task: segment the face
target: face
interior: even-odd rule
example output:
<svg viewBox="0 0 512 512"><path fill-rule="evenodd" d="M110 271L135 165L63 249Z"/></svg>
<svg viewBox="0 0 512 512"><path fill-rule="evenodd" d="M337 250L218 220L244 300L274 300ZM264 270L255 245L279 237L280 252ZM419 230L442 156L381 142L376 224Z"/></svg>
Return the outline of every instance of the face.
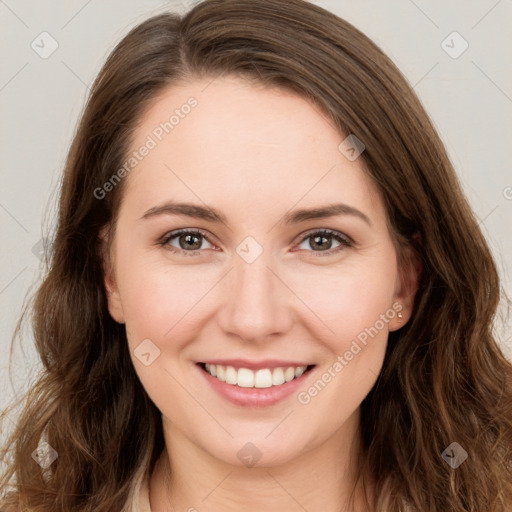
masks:
<svg viewBox="0 0 512 512"><path fill-rule="evenodd" d="M274 465L290 461L326 443L358 417L359 406L372 387L382 367L389 331L402 327L411 314L411 286L397 267L397 255L387 224L386 212L375 186L363 170L362 158L350 160L337 148L344 139L323 114L303 98L285 90L264 88L234 76L176 85L157 97L138 125L131 150L151 147L125 178L123 198L106 267L105 279L111 316L126 326L129 348L137 374L151 399L162 413L165 426L182 435L208 455L230 464L243 465L244 450L258 454L261 464ZM193 96L196 106L180 109L172 129L164 123ZM321 211L339 204L332 212Z"/></svg>

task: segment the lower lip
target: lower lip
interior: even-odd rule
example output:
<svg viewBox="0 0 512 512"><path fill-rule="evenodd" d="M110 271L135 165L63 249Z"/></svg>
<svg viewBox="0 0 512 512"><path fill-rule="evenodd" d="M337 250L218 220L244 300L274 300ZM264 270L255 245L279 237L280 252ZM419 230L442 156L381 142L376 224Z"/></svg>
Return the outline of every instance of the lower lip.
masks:
<svg viewBox="0 0 512 512"><path fill-rule="evenodd" d="M214 377L197 364L197 367L199 371L210 385L217 393L230 402L236 405L250 407L264 407L273 405L288 397L298 390L313 371L314 367L307 371L297 378L278 386L274 386L267 388L246 388L235 385L227 384Z"/></svg>

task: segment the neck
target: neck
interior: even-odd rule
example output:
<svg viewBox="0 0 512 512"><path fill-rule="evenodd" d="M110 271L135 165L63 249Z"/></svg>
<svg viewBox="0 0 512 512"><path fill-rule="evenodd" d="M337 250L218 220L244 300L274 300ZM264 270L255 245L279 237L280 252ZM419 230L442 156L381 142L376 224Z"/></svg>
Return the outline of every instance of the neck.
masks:
<svg viewBox="0 0 512 512"><path fill-rule="evenodd" d="M151 512L173 512L178 511L199 512L233 512L241 510L248 512L281 512L285 510L335 512L368 512L361 480L356 483L357 461L361 454L359 431L359 410L331 438L285 463L273 466L257 467L234 466L217 459L193 443L179 430L164 419L164 434L166 446L152 473L150 481Z"/></svg>

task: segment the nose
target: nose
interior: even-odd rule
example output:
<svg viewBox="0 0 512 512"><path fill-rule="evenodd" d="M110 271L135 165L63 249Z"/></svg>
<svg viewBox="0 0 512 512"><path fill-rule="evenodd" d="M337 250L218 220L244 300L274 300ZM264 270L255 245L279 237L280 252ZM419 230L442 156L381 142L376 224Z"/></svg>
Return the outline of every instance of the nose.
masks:
<svg viewBox="0 0 512 512"><path fill-rule="evenodd" d="M222 305L218 314L218 321L225 334L234 335L245 341L255 342L267 340L271 336L285 333L290 330L293 322L292 315L292 307L293 294L287 287L276 271L270 268L272 264L264 253L254 262L248 263L242 260L236 263L233 269L222 282Z"/></svg>

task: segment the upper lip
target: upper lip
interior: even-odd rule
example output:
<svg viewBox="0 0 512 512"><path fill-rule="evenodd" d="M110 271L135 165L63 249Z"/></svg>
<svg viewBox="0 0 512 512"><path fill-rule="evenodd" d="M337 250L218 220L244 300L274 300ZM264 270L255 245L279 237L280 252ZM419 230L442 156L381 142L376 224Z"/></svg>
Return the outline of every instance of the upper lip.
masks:
<svg viewBox="0 0 512 512"><path fill-rule="evenodd" d="M250 361L242 359L211 359L213 360L202 361L203 364L210 364L226 366L231 366L237 368L245 368L255 370L263 369L267 368L271 369L281 367L287 368L288 367L293 367L310 366L308 363L286 360L267 359L259 361Z"/></svg>

